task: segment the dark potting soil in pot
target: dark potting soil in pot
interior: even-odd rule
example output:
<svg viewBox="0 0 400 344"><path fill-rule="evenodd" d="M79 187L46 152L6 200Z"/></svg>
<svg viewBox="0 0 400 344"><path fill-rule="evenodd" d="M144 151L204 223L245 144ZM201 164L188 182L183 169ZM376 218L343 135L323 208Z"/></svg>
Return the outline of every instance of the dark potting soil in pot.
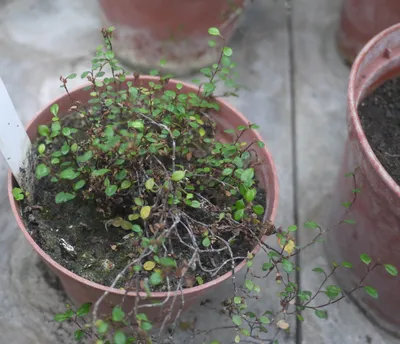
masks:
<svg viewBox="0 0 400 344"><path fill-rule="evenodd" d="M70 271L89 280L106 286L110 285L125 266L133 259L137 258L140 254L138 250L140 239L129 231L110 225L108 219L99 211L95 200L91 201L81 199L77 197L73 200L66 203L56 204L54 200L56 194L65 190L56 182L52 182L50 178L43 178L34 182L32 202L23 201L21 205L22 217L29 232L42 249L56 261ZM184 287L189 287L210 281L232 270L232 264L222 264L230 259L230 254L226 250L218 253L201 253L202 269L198 265L187 275L193 277L186 280ZM240 234L231 244L231 248L235 257L245 257L257 245L257 239ZM175 239L173 245L177 263L188 262L192 255L192 251ZM88 128L83 124L76 123L80 120L71 117L69 125L79 130L74 137L84 139ZM192 209L191 216L197 220L206 223L210 222L209 214L201 209ZM258 188L258 193L255 201L265 207L266 194L264 190ZM121 288L127 288L130 279L128 274L115 286ZM113 214L113 218L126 216L126 204L121 203L120 212ZM203 270L214 269L217 265L222 267L213 277ZM171 288L176 287L179 281L178 275L170 277ZM51 152L59 150L61 145L56 142L46 148ZM167 286L163 284L150 288L154 291L168 291ZM222 202L232 202L232 198L228 199L218 195L214 196ZM36 156L37 147L44 140L39 138L36 143L32 154ZM149 271L140 271L141 278L149 277ZM223 238L228 241L231 237L232 233L224 233ZM241 260L235 260L236 266ZM189 243L191 238L185 238Z"/></svg>
<svg viewBox="0 0 400 344"><path fill-rule="evenodd" d="M379 87L362 101L358 108L358 113L360 117L363 128L369 143L378 159L386 170L396 182L400 185L400 77L387 81Z"/></svg>

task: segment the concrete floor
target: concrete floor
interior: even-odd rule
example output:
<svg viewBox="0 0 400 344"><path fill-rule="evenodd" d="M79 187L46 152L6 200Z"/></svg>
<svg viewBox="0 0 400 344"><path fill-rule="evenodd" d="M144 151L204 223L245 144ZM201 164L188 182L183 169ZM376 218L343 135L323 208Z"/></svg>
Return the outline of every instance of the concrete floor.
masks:
<svg viewBox="0 0 400 344"><path fill-rule="evenodd" d="M277 224L285 226L313 219L323 224L330 208L330 200L346 135L345 102L348 68L344 66L335 49L334 36L341 2L329 0L294 0L290 16L283 0L255 0L246 13L232 43L238 63L242 82L248 89L240 92L240 98L230 101L251 120L261 125L261 132L275 160L280 184L280 204ZM83 71L100 39L99 31L101 27L96 0L61 0L2 0L0 4L0 75L7 87L19 113L25 123L44 105L60 93L58 76ZM0 240L0 344L30 344L73 343L70 326L52 323L52 316L63 309L66 299L56 279L41 265L17 227L10 211L5 187L6 164L0 159L0 209L1 213ZM329 320L324 321L305 313L305 323L291 323L291 335L279 338L279 343L341 344L366 343L400 343L398 339L392 338L376 327L349 300L329 308ZM302 288L310 290L318 281L318 276L311 271L314 267L327 265L320 246L305 252L300 261L301 271L299 278ZM220 315L198 306L182 317L190 321L196 314L198 326L231 324L229 319L221 319ZM278 299L270 297L277 291L274 283L263 286L263 297L254 307L258 308L260 304L275 309L279 308ZM233 334L225 331L217 338L224 344L233 342ZM216 304L223 299L225 285L210 297ZM298 239L303 244L309 239L309 233L301 230ZM186 334L182 332L176 342L181 343Z"/></svg>

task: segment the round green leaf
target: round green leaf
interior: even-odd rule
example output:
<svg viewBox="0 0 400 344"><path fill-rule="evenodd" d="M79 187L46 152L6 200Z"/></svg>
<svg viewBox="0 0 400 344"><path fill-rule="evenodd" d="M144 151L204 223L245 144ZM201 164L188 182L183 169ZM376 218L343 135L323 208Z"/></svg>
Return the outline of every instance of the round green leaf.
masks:
<svg viewBox="0 0 400 344"><path fill-rule="evenodd" d="M147 332L151 330L152 328L152 324L150 322L146 321L142 321L140 325L141 329Z"/></svg>
<svg viewBox="0 0 400 344"><path fill-rule="evenodd" d="M131 187L131 182L128 180L124 180L121 184L121 189L127 189Z"/></svg>
<svg viewBox="0 0 400 344"><path fill-rule="evenodd" d="M218 28L214 27L212 27L208 29L208 33L213 36L221 36Z"/></svg>
<svg viewBox="0 0 400 344"><path fill-rule="evenodd" d="M151 207L149 206L146 206L142 207L142 208L140 212L140 217L145 220L146 219L150 216L151 211Z"/></svg>
<svg viewBox="0 0 400 344"><path fill-rule="evenodd" d="M150 277L149 282L154 286L156 286L162 283L162 278L160 273L158 272L153 272L151 276Z"/></svg>
<svg viewBox="0 0 400 344"><path fill-rule="evenodd" d="M126 336L122 331L118 330L117 330L114 335L114 344L125 344L127 343L126 339L127 340Z"/></svg>
<svg viewBox="0 0 400 344"><path fill-rule="evenodd" d="M323 319L327 319L327 312L323 310L315 310L315 315L319 318Z"/></svg>
<svg viewBox="0 0 400 344"><path fill-rule="evenodd" d="M202 245L205 247L209 247L211 245L211 241L210 241L209 237L205 237L202 242Z"/></svg>
<svg viewBox="0 0 400 344"><path fill-rule="evenodd" d="M252 208L255 214L258 215L262 215L264 212L264 210L263 206L259 205L254 205L256 206L252 206L254 207Z"/></svg>
<svg viewBox="0 0 400 344"><path fill-rule="evenodd" d="M176 182L180 181L181 180L185 177L185 171L176 171L171 175L171 179Z"/></svg>
<svg viewBox="0 0 400 344"><path fill-rule="evenodd" d="M50 135L50 131L48 127L45 125L39 125L38 128L38 132L40 136L48 137Z"/></svg>
<svg viewBox="0 0 400 344"><path fill-rule="evenodd" d="M240 316L238 315L233 315L232 317L232 321L235 325L240 326L242 324L242 320Z"/></svg>
<svg viewBox="0 0 400 344"><path fill-rule="evenodd" d="M69 201L75 198L76 195L70 193L60 192L55 196L55 200L56 204L64 203Z"/></svg>
<svg viewBox="0 0 400 344"><path fill-rule="evenodd" d="M75 171L73 168L68 168L64 170L60 173L60 178L63 179L72 180L78 177L80 173Z"/></svg>
<svg viewBox="0 0 400 344"><path fill-rule="evenodd" d="M125 315L124 311L119 306L115 306L112 311L112 320L115 322L120 322L124 319Z"/></svg>
<svg viewBox="0 0 400 344"><path fill-rule="evenodd" d="M152 190L155 184L154 180L155 179L151 178L147 180L145 184L146 189L148 190Z"/></svg>
<svg viewBox="0 0 400 344"><path fill-rule="evenodd" d="M233 52L233 51L230 47L226 47L226 45L223 49L223 53L224 55L229 57L232 56Z"/></svg>
<svg viewBox="0 0 400 344"><path fill-rule="evenodd" d="M110 185L106 188L105 193L108 197L109 197L113 196L116 192L118 188L117 185Z"/></svg>
<svg viewBox="0 0 400 344"><path fill-rule="evenodd" d="M283 269L288 273L292 272L294 268L293 263L290 261L286 259L283 259L282 262Z"/></svg>
<svg viewBox="0 0 400 344"><path fill-rule="evenodd" d="M45 164L41 163L43 164L39 164L36 168L36 178L39 179L40 179L46 176L50 173L50 170Z"/></svg>

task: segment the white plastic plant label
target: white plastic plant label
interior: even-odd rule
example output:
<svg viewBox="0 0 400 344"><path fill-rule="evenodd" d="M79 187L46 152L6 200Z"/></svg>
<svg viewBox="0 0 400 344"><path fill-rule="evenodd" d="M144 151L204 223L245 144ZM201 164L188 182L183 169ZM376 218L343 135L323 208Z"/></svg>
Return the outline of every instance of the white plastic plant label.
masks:
<svg viewBox="0 0 400 344"><path fill-rule="evenodd" d="M28 152L31 146L31 142L17 113L6 89L0 77L0 150L13 174L21 187L24 187L22 179L20 175L21 168L23 168L26 162Z"/></svg>

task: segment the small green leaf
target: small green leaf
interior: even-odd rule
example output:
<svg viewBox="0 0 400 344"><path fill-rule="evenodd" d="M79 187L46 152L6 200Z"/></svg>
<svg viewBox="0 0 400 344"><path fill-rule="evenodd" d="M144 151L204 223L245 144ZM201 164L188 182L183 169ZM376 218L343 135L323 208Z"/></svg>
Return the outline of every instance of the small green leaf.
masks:
<svg viewBox="0 0 400 344"><path fill-rule="evenodd" d="M288 227L288 231L290 232L294 232L297 231L297 226L296 225L292 225Z"/></svg>
<svg viewBox="0 0 400 344"><path fill-rule="evenodd" d="M355 220L349 219L348 220L344 220L342 221L348 224L354 224L357 222Z"/></svg>
<svg viewBox="0 0 400 344"><path fill-rule="evenodd" d="M112 320L115 322L120 322L124 319L125 315L124 311L119 306L115 306L112 311Z"/></svg>
<svg viewBox="0 0 400 344"><path fill-rule="evenodd" d="M75 171L74 169L70 167L64 170L60 173L60 178L63 179L72 180L76 178L80 175L80 173Z"/></svg>
<svg viewBox="0 0 400 344"><path fill-rule="evenodd" d="M128 122L128 126L131 127L132 127L139 130L140 131L142 131L144 128L144 122L140 120L135 120L137 121Z"/></svg>
<svg viewBox="0 0 400 344"><path fill-rule="evenodd" d="M386 270L389 274L393 276L397 276L398 275L398 271L396 267L390 264L385 264L384 266Z"/></svg>
<svg viewBox="0 0 400 344"><path fill-rule="evenodd" d="M65 126L62 130L63 135L65 136L69 136L71 135L71 131L70 128L66 127Z"/></svg>
<svg viewBox="0 0 400 344"><path fill-rule="evenodd" d="M372 297L376 299L378 298L378 293L376 289L370 286L364 286L364 288L363 288L366 293Z"/></svg>
<svg viewBox="0 0 400 344"><path fill-rule="evenodd" d="M260 322L264 324L268 324L272 321L270 319L264 316L261 316L259 319Z"/></svg>
<svg viewBox="0 0 400 344"><path fill-rule="evenodd" d="M233 50L229 47L225 46L223 49L223 53L224 55L229 57L232 56L233 52Z"/></svg>
<svg viewBox="0 0 400 344"><path fill-rule="evenodd" d="M105 194L109 197L113 196L117 191L118 188L117 185L111 185L107 187L105 191Z"/></svg>
<svg viewBox="0 0 400 344"><path fill-rule="evenodd" d="M151 207L149 206L144 206L143 208L142 206L140 213L140 217L145 220L150 216L151 211Z"/></svg>
<svg viewBox="0 0 400 344"><path fill-rule="evenodd" d="M147 332L151 330L152 328L152 324L150 322L146 321L142 321L140 324L140 326L142 330Z"/></svg>
<svg viewBox="0 0 400 344"><path fill-rule="evenodd" d="M74 185L74 189L75 191L81 189L86 183L86 181L85 180L81 180L79 181Z"/></svg>
<svg viewBox="0 0 400 344"><path fill-rule="evenodd" d="M256 206L252 206L254 207L252 208L255 214L258 215L262 215L264 212L264 210L263 206L259 205L254 205Z"/></svg>
<svg viewBox="0 0 400 344"><path fill-rule="evenodd" d="M50 112L56 117L57 117L59 109L59 105L57 104L53 104L50 109Z"/></svg>
<svg viewBox="0 0 400 344"><path fill-rule="evenodd" d="M208 33L213 36L221 36L219 31L218 28L214 27L212 27L208 29Z"/></svg>
<svg viewBox="0 0 400 344"><path fill-rule="evenodd" d="M245 199L247 202L251 202L255 199L257 192L258 191L254 188L252 189L247 190L245 195Z"/></svg>
<svg viewBox="0 0 400 344"><path fill-rule="evenodd" d="M209 40L208 43L209 47L213 48L214 47L216 46L216 41L214 40Z"/></svg>
<svg viewBox="0 0 400 344"><path fill-rule="evenodd" d="M235 210L234 216L234 220L236 221L240 221L242 219L244 215L245 209L240 209L236 211Z"/></svg>
<svg viewBox="0 0 400 344"><path fill-rule="evenodd" d="M105 334L108 330L108 324L105 322L101 320L98 320L95 324L97 328L97 331L101 334Z"/></svg>
<svg viewBox="0 0 400 344"><path fill-rule="evenodd" d="M318 318L323 319L327 319L328 314L327 313L327 312L323 310L317 310L319 309L315 310L315 314Z"/></svg>
<svg viewBox="0 0 400 344"><path fill-rule="evenodd" d="M240 336L238 335L236 335L234 339L235 343L240 343Z"/></svg>
<svg viewBox="0 0 400 344"><path fill-rule="evenodd" d="M50 170L45 164L41 163L43 164L39 164L36 168L36 178L39 179L40 179L46 176L50 173Z"/></svg>
<svg viewBox="0 0 400 344"><path fill-rule="evenodd" d="M352 268L353 267L352 263L348 262L344 261L346 262L342 262L342 266L348 268Z"/></svg>
<svg viewBox="0 0 400 344"><path fill-rule="evenodd" d="M23 190L19 188L13 188L12 193L15 200L19 201L23 200L25 196Z"/></svg>
<svg viewBox="0 0 400 344"><path fill-rule="evenodd" d="M56 204L59 204L67 202L75 198L77 196L74 194L69 193L61 192L55 196L55 200Z"/></svg>
<svg viewBox="0 0 400 344"><path fill-rule="evenodd" d="M148 190L152 190L155 184L155 182L153 178L151 178L147 180L145 184L146 189Z"/></svg>
<svg viewBox="0 0 400 344"><path fill-rule="evenodd" d="M121 184L121 189L126 189L130 188L132 184L131 183L129 180L124 180Z"/></svg>
<svg viewBox="0 0 400 344"><path fill-rule="evenodd" d="M162 257L160 260L160 264L167 267L175 267L177 266L176 262L173 258L167 257Z"/></svg>
<svg viewBox="0 0 400 344"><path fill-rule="evenodd" d="M239 296L235 296L234 299L234 303L237 304L241 304L242 302L242 298Z"/></svg>
<svg viewBox="0 0 400 344"><path fill-rule="evenodd" d="M65 78L68 79L73 79L78 75L75 73L73 73L69 75Z"/></svg>
<svg viewBox="0 0 400 344"><path fill-rule="evenodd" d="M370 264L372 260L370 256L364 253L360 255L360 260L367 265L369 265Z"/></svg>
<svg viewBox="0 0 400 344"><path fill-rule="evenodd" d="M88 314L92 305L92 303L86 303L82 305L81 306L77 311L77 316L84 316Z"/></svg>
<svg viewBox="0 0 400 344"><path fill-rule="evenodd" d="M209 237L205 237L202 242L202 245L205 247L209 247L211 245L211 241L210 241Z"/></svg>
<svg viewBox="0 0 400 344"><path fill-rule="evenodd" d="M201 205L199 201L195 200L194 200L190 202L190 206L194 208L200 208Z"/></svg>
<svg viewBox="0 0 400 344"><path fill-rule="evenodd" d="M242 324L242 320L240 316L238 315L233 315L232 317L232 321L235 325L240 326Z"/></svg>
<svg viewBox="0 0 400 344"><path fill-rule="evenodd" d="M248 290L251 291L254 289L254 285L253 281L249 280L245 280L245 285Z"/></svg>
<svg viewBox="0 0 400 344"><path fill-rule="evenodd" d="M126 336L122 331L118 330L117 330L114 335L114 344L125 344L127 343L126 339L127 340Z"/></svg>
<svg viewBox="0 0 400 344"><path fill-rule="evenodd" d="M39 125L38 128L38 132L40 136L48 137L50 135L50 131L48 127L45 125Z"/></svg>
<svg viewBox="0 0 400 344"><path fill-rule="evenodd" d="M93 152L90 150L86 152L82 155L77 157L77 161L80 162L85 162L89 160L93 157Z"/></svg>
<svg viewBox="0 0 400 344"><path fill-rule="evenodd" d="M253 168L249 168L245 170L244 170L240 177L241 181L246 183L252 180L254 176L254 170Z"/></svg>
<svg viewBox="0 0 400 344"><path fill-rule="evenodd" d="M316 223L311 221L304 223L304 227L306 228L313 229L317 228L320 226Z"/></svg>
<svg viewBox="0 0 400 344"><path fill-rule="evenodd" d="M73 311L69 309L65 313L57 314L54 316L54 320L58 322L62 322L73 318L74 317L74 313Z"/></svg>
<svg viewBox="0 0 400 344"><path fill-rule="evenodd" d="M283 259L282 262L283 269L288 273L292 272L294 269L294 267L292 262L286 259Z"/></svg>
<svg viewBox="0 0 400 344"><path fill-rule="evenodd" d="M111 170L107 169L101 169L99 170L94 170L92 173L93 176L95 177L102 176Z"/></svg>
<svg viewBox="0 0 400 344"><path fill-rule="evenodd" d="M171 175L171 179L176 182L180 181L181 180L185 177L186 172L184 171L176 171Z"/></svg>
<svg viewBox="0 0 400 344"><path fill-rule="evenodd" d="M222 175L224 176L228 176L232 174L233 170L232 168L226 168L222 171Z"/></svg>
<svg viewBox="0 0 400 344"><path fill-rule="evenodd" d="M158 272L153 272L151 276L150 277L149 282L154 286L156 286L162 283L162 278L160 273Z"/></svg>
<svg viewBox="0 0 400 344"><path fill-rule="evenodd" d="M75 331L74 334L74 339L77 341L79 341L84 337L85 333L83 330L79 329Z"/></svg>
<svg viewBox="0 0 400 344"><path fill-rule="evenodd" d="M324 269L317 267L318 268L314 268L312 271L319 273L325 273Z"/></svg>

